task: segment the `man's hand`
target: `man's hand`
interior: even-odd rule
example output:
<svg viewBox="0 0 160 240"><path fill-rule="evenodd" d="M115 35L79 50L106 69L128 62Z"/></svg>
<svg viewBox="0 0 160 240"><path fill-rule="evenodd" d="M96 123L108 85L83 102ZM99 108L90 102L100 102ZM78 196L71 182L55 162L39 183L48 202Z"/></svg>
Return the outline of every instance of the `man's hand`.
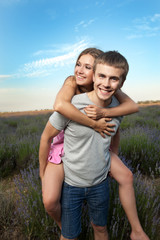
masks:
<svg viewBox="0 0 160 240"><path fill-rule="evenodd" d="M96 106L97 105L88 105L88 106L84 108L84 110L88 117L93 118L91 119L97 120L104 117L104 109Z"/></svg>
<svg viewBox="0 0 160 240"><path fill-rule="evenodd" d="M106 138L105 137L104 133L108 135L109 136L111 136L111 133L109 132L114 132L113 126L114 128L115 124L107 123L112 120L110 119L112 118L102 118L100 119L96 121L95 120L95 125L94 130L100 133L102 137Z"/></svg>

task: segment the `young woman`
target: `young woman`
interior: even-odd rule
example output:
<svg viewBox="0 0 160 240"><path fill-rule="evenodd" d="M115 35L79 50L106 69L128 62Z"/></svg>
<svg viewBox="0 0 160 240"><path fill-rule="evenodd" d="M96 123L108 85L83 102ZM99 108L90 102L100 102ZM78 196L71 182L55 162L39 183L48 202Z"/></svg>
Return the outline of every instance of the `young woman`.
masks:
<svg viewBox="0 0 160 240"><path fill-rule="evenodd" d="M90 48L83 51L79 56L77 60L74 72L75 76L67 78L63 86L58 94L55 102L54 109L62 114L66 117L81 124L91 127L96 131L97 131L105 138L105 134L110 135L113 125L105 121L111 121L111 117L130 114L138 111L137 105L126 95L119 90L116 96L121 103L118 107L114 108L103 109L93 105L89 106L85 109L86 115L81 112L71 104L71 100L74 95L93 90L93 66L95 58L103 52L94 48ZM40 176L42 181L42 186L43 202L47 212L57 223L61 229L61 208L60 201L62 184L64 178L63 165L61 162L61 156L63 156L63 132L61 132L59 136L53 140L56 140L55 145L53 144L46 167L44 172L40 172ZM143 230L137 215L136 204L133 185L133 176L131 172L122 162L117 155L117 146L111 146L111 174L119 184L119 194L121 202L129 221L131 225L132 231L130 236L132 240L149 240L149 239ZM95 119L99 119L96 122Z"/></svg>

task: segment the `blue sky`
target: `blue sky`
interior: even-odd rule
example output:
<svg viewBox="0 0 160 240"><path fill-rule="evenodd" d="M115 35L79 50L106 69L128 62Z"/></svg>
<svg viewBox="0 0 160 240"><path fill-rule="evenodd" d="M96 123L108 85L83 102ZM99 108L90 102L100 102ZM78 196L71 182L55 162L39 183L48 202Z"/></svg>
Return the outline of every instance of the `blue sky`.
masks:
<svg viewBox="0 0 160 240"><path fill-rule="evenodd" d="M156 100L160 100L160 1L158 0L95 0L58 0L0 0L0 111L17 111L47 109L51 109L56 95L66 77L73 74L75 61L80 52L87 47L98 47L104 51L113 50L117 50L125 56L129 62L130 70L126 81L122 90L132 97L135 101Z"/></svg>

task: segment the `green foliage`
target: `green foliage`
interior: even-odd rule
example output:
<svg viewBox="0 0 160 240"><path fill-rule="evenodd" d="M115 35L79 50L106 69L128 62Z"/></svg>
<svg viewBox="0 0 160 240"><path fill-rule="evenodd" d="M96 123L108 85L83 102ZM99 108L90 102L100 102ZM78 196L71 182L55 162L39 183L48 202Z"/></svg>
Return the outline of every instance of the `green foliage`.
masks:
<svg viewBox="0 0 160 240"><path fill-rule="evenodd" d="M12 231L18 224L19 228L19 235L23 236L16 239L39 239L54 240L59 238L59 230L54 222L46 213L42 202L41 187L38 170L38 153L40 137L46 123L50 114L45 114L47 115L0 118L0 177L1 179L14 173L19 173L15 178L15 185L17 190L16 195L16 205L14 201L15 195L5 195L0 192L0 206L1 210L0 223L0 238L5 239L11 239ZM160 221L160 213L159 196L160 184L159 180L160 172L160 153L159 149L160 143L160 105L148 107L142 107L139 113L124 117L121 127L120 155L125 162L130 165L135 175L135 190L139 217L144 229L151 239L158 240ZM121 206L118 195L118 184L113 180L111 180L110 187L110 204L108 221L108 225L110 240L124 240L129 239L130 229L129 223ZM84 205L83 209L82 224L82 232L79 239L88 240L93 239L93 232L90 225L86 206ZM6 232L11 233L9 237L4 237Z"/></svg>
<svg viewBox="0 0 160 240"><path fill-rule="evenodd" d="M15 206L13 201L12 196L5 195L4 193L0 192L0 213L1 211L0 218L0 231L2 232L4 227L5 228L7 227L9 228L12 223L12 215L15 209Z"/></svg>
<svg viewBox="0 0 160 240"><path fill-rule="evenodd" d="M154 177L159 177L160 173L160 153L159 149L160 143L160 106L153 106L151 107L147 107L141 108L139 113L125 117L121 125L121 131L120 152L120 156L125 157L126 161L129 161L134 171L136 172L137 166L142 173L149 176L154 175Z"/></svg>
<svg viewBox="0 0 160 240"><path fill-rule="evenodd" d="M15 161L17 154L16 156L15 145L13 144L9 144L5 142L7 141L4 141L0 146L0 176L1 178L6 176L10 175L15 168L16 164Z"/></svg>
<svg viewBox="0 0 160 240"><path fill-rule="evenodd" d="M19 215L16 211L16 208L14 200L15 198L15 194L13 193L4 193L1 189L0 191L0 239L10 240L13 239L21 239L20 237L22 230L22 228L20 224L19 225L20 220ZM13 238L10 236L14 236ZM23 239L25 239L24 236Z"/></svg>
<svg viewBox="0 0 160 240"><path fill-rule="evenodd" d="M18 215L20 215L23 228L26 236L28 236L28 239L37 239L41 240L46 239L59 239L60 234L59 230L54 222L51 218L49 218L44 209L42 202L41 192L41 188L38 169L33 169L35 168L31 167L27 170L21 171L21 174L15 178L15 183L17 190L18 198L17 207ZM158 234L160 221L159 210L160 212L160 207L159 203L160 199L157 195L156 190L153 184L153 180L146 180L140 172L137 172L134 177L135 183L135 189L137 204L137 208L139 215L140 220L145 231L149 235L150 239L158 240ZM130 231L131 231L130 226L120 203L118 193L118 184L112 179L110 179L110 201L108 221L108 225L109 235L111 240L124 240L129 239ZM79 237L80 240L89 240L93 239L93 232L89 223L88 211L86 203L84 203L82 217L82 231Z"/></svg>
<svg viewBox="0 0 160 240"><path fill-rule="evenodd" d="M50 239L55 240L59 239L60 233L60 232L57 226L51 218L46 214L42 201L41 183L39 177L39 171L38 169L34 169L31 165L27 170L23 170L15 179L16 190L18 197L17 204L17 212L20 216L23 229L25 234L28 238L26 239L39 239L37 240L44 239Z"/></svg>
<svg viewBox="0 0 160 240"><path fill-rule="evenodd" d="M138 166L140 171L144 174L149 176L153 173L155 177L159 177L160 171L160 150L159 152L160 138L159 133L156 131L150 131L150 129L138 128L138 127L135 129L129 129L122 133L121 138L120 149L121 155L126 158L124 159L130 160L132 168L136 171L136 170Z"/></svg>
<svg viewBox="0 0 160 240"><path fill-rule="evenodd" d="M32 163L36 166L38 166L38 153L40 138L41 134L48 119L49 114L45 114L47 115L31 116L10 117L8 118L0 118L0 136L1 134L0 143L0 178L6 177L15 171L22 169L28 166Z"/></svg>
<svg viewBox="0 0 160 240"><path fill-rule="evenodd" d="M153 184L153 181L145 179L142 174L139 173L141 172L137 172L134 177L134 185L136 198L137 208L138 213L140 221L144 230L150 238L151 239L158 240L159 238L159 234L160 218L159 214L160 208L159 204L160 198L158 195L157 197L156 189ZM118 193L118 184L114 181L116 180L111 179L110 188L110 204L108 221L109 231L109 235L111 240L123 240L130 239L129 237L131 230L129 223L120 203Z"/></svg>

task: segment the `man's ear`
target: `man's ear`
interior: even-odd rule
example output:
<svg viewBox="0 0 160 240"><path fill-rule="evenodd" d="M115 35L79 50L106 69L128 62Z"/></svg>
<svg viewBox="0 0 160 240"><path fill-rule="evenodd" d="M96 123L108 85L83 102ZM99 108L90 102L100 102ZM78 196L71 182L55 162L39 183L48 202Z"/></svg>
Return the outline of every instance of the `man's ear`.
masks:
<svg viewBox="0 0 160 240"><path fill-rule="evenodd" d="M120 90L123 86L124 82L125 81L122 81L119 87Z"/></svg>

